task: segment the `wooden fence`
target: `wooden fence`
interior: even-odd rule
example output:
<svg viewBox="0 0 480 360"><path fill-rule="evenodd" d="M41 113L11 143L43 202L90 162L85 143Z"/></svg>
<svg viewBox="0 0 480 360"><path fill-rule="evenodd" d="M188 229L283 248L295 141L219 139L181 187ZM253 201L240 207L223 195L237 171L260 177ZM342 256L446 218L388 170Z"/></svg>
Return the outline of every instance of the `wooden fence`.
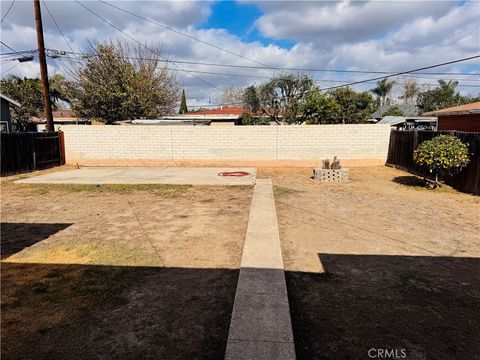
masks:
<svg viewBox="0 0 480 360"><path fill-rule="evenodd" d="M6 176L43 169L64 164L63 133L59 132L45 133L35 133L1 133L1 176Z"/></svg>
<svg viewBox="0 0 480 360"><path fill-rule="evenodd" d="M391 133L387 160L387 164L398 167L419 175L426 176L427 172L422 168L415 164L413 160L413 152L423 141L431 139L437 135L442 134L446 134L453 135L461 139L464 143L468 143L470 152L470 163L456 175L443 177L442 181L461 191L480 195L480 133L449 131L404 131L392 130Z"/></svg>

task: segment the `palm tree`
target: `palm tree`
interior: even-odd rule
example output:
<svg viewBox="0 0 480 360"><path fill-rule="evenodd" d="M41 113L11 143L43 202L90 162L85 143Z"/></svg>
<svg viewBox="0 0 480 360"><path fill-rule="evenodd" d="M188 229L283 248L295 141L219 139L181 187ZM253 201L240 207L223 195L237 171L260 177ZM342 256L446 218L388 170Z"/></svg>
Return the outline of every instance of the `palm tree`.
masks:
<svg viewBox="0 0 480 360"><path fill-rule="evenodd" d="M440 88L441 89L443 93L448 94L453 96L455 92L456 87L457 87L459 82L456 80L449 80L448 82L442 79L438 80L438 81Z"/></svg>
<svg viewBox="0 0 480 360"><path fill-rule="evenodd" d="M403 95L400 97L405 100L403 101L407 104L412 104L415 97L419 94L420 90L420 89L416 81L412 80L410 81L406 81L403 86Z"/></svg>
<svg viewBox="0 0 480 360"><path fill-rule="evenodd" d="M395 82L393 81L388 81L388 78L385 78L380 81L377 82L377 86L369 91L373 93L379 97L381 106L385 106L387 97L391 91Z"/></svg>

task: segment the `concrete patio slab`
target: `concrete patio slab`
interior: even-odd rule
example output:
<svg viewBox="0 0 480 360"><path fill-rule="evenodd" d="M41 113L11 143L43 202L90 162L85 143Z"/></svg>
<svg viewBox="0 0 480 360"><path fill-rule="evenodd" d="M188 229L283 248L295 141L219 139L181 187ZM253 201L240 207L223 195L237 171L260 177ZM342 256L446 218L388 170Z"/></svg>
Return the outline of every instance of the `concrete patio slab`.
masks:
<svg viewBox="0 0 480 360"><path fill-rule="evenodd" d="M191 167L187 168L175 167L87 167L83 168L50 173L15 181L16 183L27 184L165 184L188 185L254 185L256 177L256 168L207 167ZM250 175L238 177L226 176L217 176L222 172L232 172L235 171L244 171L249 173Z"/></svg>
<svg viewBox="0 0 480 360"><path fill-rule="evenodd" d="M255 185L248 226L243 251L240 272L235 298L230 327L225 358L230 360L253 359L262 360L295 359L295 352L283 263L273 191L271 179L258 179Z"/></svg>

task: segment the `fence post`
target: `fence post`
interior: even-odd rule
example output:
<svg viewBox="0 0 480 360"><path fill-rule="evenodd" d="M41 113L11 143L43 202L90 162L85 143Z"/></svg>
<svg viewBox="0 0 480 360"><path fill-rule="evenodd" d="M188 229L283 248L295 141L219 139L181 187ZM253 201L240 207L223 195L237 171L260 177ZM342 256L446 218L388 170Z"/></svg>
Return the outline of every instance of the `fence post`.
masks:
<svg viewBox="0 0 480 360"><path fill-rule="evenodd" d="M65 148L64 134L63 131L58 131L59 143L60 161L60 165L64 165L66 163Z"/></svg>
<svg viewBox="0 0 480 360"><path fill-rule="evenodd" d="M32 141L33 157L33 170L36 171L37 169L36 149L36 136L34 135L32 136L31 137Z"/></svg>

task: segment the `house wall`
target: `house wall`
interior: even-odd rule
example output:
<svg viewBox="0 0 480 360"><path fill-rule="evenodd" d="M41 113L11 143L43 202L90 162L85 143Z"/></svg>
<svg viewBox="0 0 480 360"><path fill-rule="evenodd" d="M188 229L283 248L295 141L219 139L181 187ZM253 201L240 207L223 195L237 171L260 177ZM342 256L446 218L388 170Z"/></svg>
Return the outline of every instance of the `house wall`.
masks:
<svg viewBox="0 0 480 360"><path fill-rule="evenodd" d="M450 115L438 116L438 130L453 130L471 132L480 132L480 114L467 114L463 115Z"/></svg>
<svg viewBox="0 0 480 360"><path fill-rule="evenodd" d="M9 102L6 100L2 98L1 97L1 101L0 112L1 110L0 117L0 121L4 121L9 123L10 125L11 121L11 117L10 113Z"/></svg>
<svg viewBox="0 0 480 360"><path fill-rule="evenodd" d="M320 125L298 126L238 126L234 127L188 126L86 126L64 125L62 129L64 133L66 157L67 163L85 165L150 165L198 163L199 164L300 165L318 164L322 159L337 157L343 160L361 160L366 164L383 164L386 159L389 141L390 125L361 125Z"/></svg>

